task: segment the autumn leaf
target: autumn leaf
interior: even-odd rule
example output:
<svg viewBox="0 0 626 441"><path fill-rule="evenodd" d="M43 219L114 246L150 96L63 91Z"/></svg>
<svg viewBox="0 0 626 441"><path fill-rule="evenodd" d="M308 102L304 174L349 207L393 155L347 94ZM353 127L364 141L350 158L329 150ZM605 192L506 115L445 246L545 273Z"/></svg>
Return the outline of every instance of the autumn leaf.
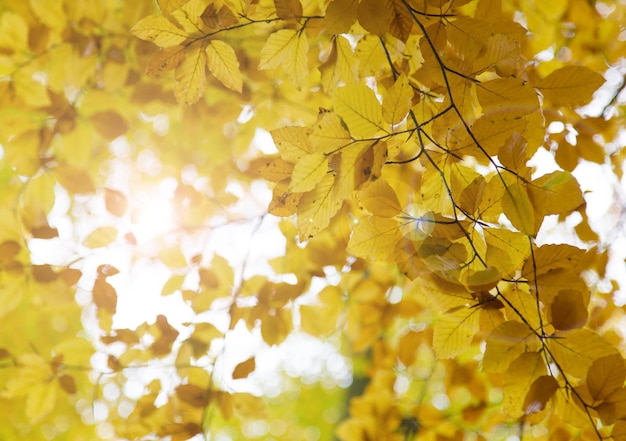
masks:
<svg viewBox="0 0 626 441"><path fill-rule="evenodd" d="M333 98L334 107L336 112L343 120L349 128L352 136L362 139L367 138L376 134L387 130L386 125L383 121L382 107L375 96L373 91L364 85L348 85L335 91Z"/></svg>
<svg viewBox="0 0 626 441"><path fill-rule="evenodd" d="M256 360L254 356L238 364L234 369L232 375L233 379L241 379L246 378L255 370L256 364Z"/></svg>
<svg viewBox="0 0 626 441"><path fill-rule="evenodd" d="M239 63L232 47L226 43L219 40L213 40L206 46L207 61L207 65L211 73L226 87L238 92L242 92L243 82L243 77L239 68Z"/></svg>
<svg viewBox="0 0 626 441"><path fill-rule="evenodd" d="M177 66L175 70L175 78L176 82L174 90L177 100L182 103L188 105L193 104L199 100L204 91L206 80L206 74L205 67L207 60L207 54L202 45L197 44L188 48L185 52L185 57Z"/></svg>
<svg viewBox="0 0 626 441"><path fill-rule="evenodd" d="M271 35L266 42L261 51L259 64L259 68L264 70L269 69L283 69L290 80L296 87L300 87L304 81L308 73L308 63L307 54L309 46L306 36L303 32L287 29L276 31Z"/></svg>
<svg viewBox="0 0 626 441"><path fill-rule="evenodd" d="M552 72L538 83L538 88L544 96L558 106L581 106L588 103L591 99L593 94L605 81L601 75L584 66L566 66Z"/></svg>
<svg viewBox="0 0 626 441"><path fill-rule="evenodd" d="M144 18L131 28L132 33L139 38L150 41L159 46L164 48L179 45L190 36L184 30L178 27L163 15L151 15Z"/></svg>

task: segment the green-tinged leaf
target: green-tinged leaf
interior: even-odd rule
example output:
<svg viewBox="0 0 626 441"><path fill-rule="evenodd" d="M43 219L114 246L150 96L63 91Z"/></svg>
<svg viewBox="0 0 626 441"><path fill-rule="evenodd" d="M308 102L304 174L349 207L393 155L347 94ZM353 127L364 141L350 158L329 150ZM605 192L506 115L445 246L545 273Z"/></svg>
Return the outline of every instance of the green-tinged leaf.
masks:
<svg viewBox="0 0 626 441"><path fill-rule="evenodd" d="M579 185L576 179L568 171L555 171L532 181L532 182L527 188L533 205L541 215L558 214L568 213L580 207L585 201Z"/></svg>
<svg viewBox="0 0 626 441"><path fill-rule="evenodd" d="M239 67L239 62L233 48L229 45L219 40L212 40L208 45L206 49L207 59L207 65L211 73L226 87L238 92L242 92L243 82L243 76Z"/></svg>
<svg viewBox="0 0 626 441"><path fill-rule="evenodd" d="M165 283L161 291L161 295L165 296L170 295L181 289L185 279L185 275L175 274L170 277Z"/></svg>
<svg viewBox="0 0 626 441"><path fill-rule="evenodd" d="M552 72L538 84L538 88L545 97L557 106L581 106L587 104L591 99L593 94L605 81L601 75L585 66L566 66Z"/></svg>

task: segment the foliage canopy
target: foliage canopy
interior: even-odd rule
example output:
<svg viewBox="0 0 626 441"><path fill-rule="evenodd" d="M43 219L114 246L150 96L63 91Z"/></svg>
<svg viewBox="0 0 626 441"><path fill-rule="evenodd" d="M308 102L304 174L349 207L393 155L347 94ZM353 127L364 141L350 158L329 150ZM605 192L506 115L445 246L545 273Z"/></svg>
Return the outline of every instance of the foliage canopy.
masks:
<svg viewBox="0 0 626 441"><path fill-rule="evenodd" d="M605 81L624 73L626 6L622 1L430 0L308 0L12 1L0 0L0 369L0 439L205 439L474 440L531 437L535 439L626 439L626 372L618 275L607 270L613 245L623 239L623 86ZM592 163L610 186L615 207L600 216L590 210L596 193L583 191L576 174ZM287 358L270 374L271 360L293 354L318 362L302 369Z"/></svg>

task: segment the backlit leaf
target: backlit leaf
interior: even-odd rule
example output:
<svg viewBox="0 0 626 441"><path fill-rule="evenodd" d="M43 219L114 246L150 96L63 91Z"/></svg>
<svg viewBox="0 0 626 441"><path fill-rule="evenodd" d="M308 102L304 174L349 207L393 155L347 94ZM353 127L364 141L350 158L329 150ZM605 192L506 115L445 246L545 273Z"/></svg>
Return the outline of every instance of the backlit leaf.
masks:
<svg viewBox="0 0 626 441"><path fill-rule="evenodd" d="M449 311L444 313L438 317L435 323L433 339L433 348L438 358L442 359L452 358L459 354L470 346L471 342L479 327L480 310L474 308L462 307L455 311Z"/></svg>
<svg viewBox="0 0 626 441"><path fill-rule="evenodd" d="M506 188L502 201L502 208L504 213L514 226L521 232L530 236L534 236L536 232L535 223L535 214L534 209L525 187L519 183L515 183Z"/></svg>
<svg viewBox="0 0 626 441"><path fill-rule="evenodd" d="M359 138L367 138L381 132L386 132L386 125L383 120L382 108L375 95L371 89L364 85L349 85L336 90L333 97L334 108L337 113L343 120L349 128L352 136Z"/></svg>
<svg viewBox="0 0 626 441"><path fill-rule="evenodd" d="M488 337L486 341L486 349L483 358L483 369L488 372L504 372L514 360L527 350L529 340L533 334L531 330L523 323L516 321L506 321L493 330Z"/></svg>
<svg viewBox="0 0 626 441"><path fill-rule="evenodd" d="M144 18L132 27L131 32L140 39L151 41L161 47L169 47L178 45L187 39L189 36L184 30L178 27L170 21L165 16L159 15L151 15Z"/></svg>
<svg viewBox="0 0 626 441"><path fill-rule="evenodd" d="M260 53L259 69L282 69L286 74L294 85L300 87L308 73L308 42L305 33L289 29L284 29L275 32L268 38Z"/></svg>
<svg viewBox="0 0 626 441"><path fill-rule="evenodd" d="M395 125L402 121L406 116L411 107L413 95L414 95L412 87L409 84L407 77L403 75L397 78L394 85L383 94L382 109L383 118L388 124Z"/></svg>
<svg viewBox="0 0 626 441"><path fill-rule="evenodd" d="M326 156L320 153L314 153L301 158L294 167L289 190L295 192L305 192L313 189L318 182L325 176L328 171L328 160Z"/></svg>
<svg viewBox="0 0 626 441"><path fill-rule="evenodd" d="M574 290L561 290L554 298L550 306L551 312L552 325L557 329L562 330L568 330L582 327L586 324L588 319L587 304L584 300L581 292Z"/></svg>
<svg viewBox="0 0 626 441"><path fill-rule="evenodd" d="M174 90L178 103L190 105L198 101L203 94L206 82L206 72L205 68L207 56L205 51L202 45L196 44L186 50L185 57L175 69L175 82Z"/></svg>
<svg viewBox="0 0 626 441"><path fill-rule="evenodd" d="M524 405L526 396L536 379L547 373L547 369L543 358L539 352L524 352L511 362L505 372L503 390L503 411L512 417L517 418L522 416L526 410Z"/></svg>
<svg viewBox="0 0 626 441"><path fill-rule="evenodd" d="M558 106L581 106L588 103L591 99L593 94L605 81L601 75L585 66L566 66L552 72L538 84L538 88L544 96Z"/></svg>
<svg viewBox="0 0 626 441"><path fill-rule="evenodd" d="M553 377L549 375L544 375L537 378L531 385L525 398L523 406L524 414L528 415L531 414L536 413L544 409L548 401L554 394L559 387L557 380Z"/></svg>
<svg viewBox="0 0 626 441"><path fill-rule="evenodd" d="M242 92L243 82L243 76L239 68L239 63L236 54L231 46L219 40L211 40L206 49L207 57L207 65L212 74L226 87L238 92Z"/></svg>
<svg viewBox="0 0 626 441"><path fill-rule="evenodd" d="M118 232L117 228L110 226L102 226L104 227L99 227L93 231L87 236L83 242L83 244L89 248L93 249L98 248L105 247L109 245L117 238Z"/></svg>
<svg viewBox="0 0 626 441"><path fill-rule="evenodd" d="M624 360L620 354L614 354L598 358L593 361L587 373L586 380L587 387L594 401L601 401L614 391L623 386L626 375L626 368L624 364Z"/></svg>

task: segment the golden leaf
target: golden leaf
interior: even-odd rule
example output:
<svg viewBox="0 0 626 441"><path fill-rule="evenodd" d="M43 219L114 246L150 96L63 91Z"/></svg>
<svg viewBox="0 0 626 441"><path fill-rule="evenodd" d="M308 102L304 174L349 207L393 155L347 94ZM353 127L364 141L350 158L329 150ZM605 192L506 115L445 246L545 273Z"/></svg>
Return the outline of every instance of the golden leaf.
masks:
<svg viewBox="0 0 626 441"><path fill-rule="evenodd" d="M207 65L211 73L226 87L238 92L242 92L243 82L243 76L239 68L239 63L236 54L231 46L219 40L212 40L206 48L207 58Z"/></svg>
<svg viewBox="0 0 626 441"><path fill-rule="evenodd" d="M397 78L393 86L388 89L383 93L382 110L384 121L392 125L400 123L406 116L411 107L414 93L412 88L409 83L407 77L403 74Z"/></svg>
<svg viewBox="0 0 626 441"><path fill-rule="evenodd" d="M493 330L488 337L486 341L486 347L483 359L483 369L487 372L505 372L513 361L523 353L527 351L528 341L533 336L533 332L523 323L516 321L506 321Z"/></svg>
<svg viewBox="0 0 626 441"><path fill-rule="evenodd" d="M303 14L303 10L302 5L299 0L274 0L274 4L277 16L284 20L299 19Z"/></svg>
<svg viewBox="0 0 626 441"><path fill-rule="evenodd" d="M24 19L20 15L10 11L6 11L2 13L0 20L0 47L7 51L14 51L16 52L27 49L28 45L28 26Z"/></svg>
<svg viewBox="0 0 626 441"><path fill-rule="evenodd" d="M339 210L343 202L343 199L337 198L334 192L335 176L332 174L326 174L313 190L303 194L297 209L297 224L298 232L301 241L308 240L329 225L330 221Z"/></svg>
<svg viewBox="0 0 626 441"><path fill-rule="evenodd" d="M506 187L502 202L502 208L504 213L516 229L529 236L534 236L538 229L535 224L535 214L533 206L524 185L517 182Z"/></svg>
<svg viewBox="0 0 626 441"><path fill-rule="evenodd" d="M440 315L435 323L433 338L433 347L438 359L448 359L456 356L470 347L474 336L479 328L480 308L461 307L458 309L446 312Z"/></svg>
<svg viewBox="0 0 626 441"><path fill-rule="evenodd" d="M232 376L233 379L241 379L246 378L256 369L256 363L254 355L246 360L236 365L233 371Z"/></svg>
<svg viewBox="0 0 626 441"><path fill-rule="evenodd" d="M359 192L359 199L364 208L375 216L382 217L393 217L400 214L402 208L394 189L383 179L378 179L367 186Z"/></svg>
<svg viewBox="0 0 626 441"><path fill-rule="evenodd" d="M128 207L128 202L125 196L120 192L109 188L105 188L105 206L108 211L115 216L122 217L125 213Z"/></svg>
<svg viewBox="0 0 626 441"><path fill-rule="evenodd" d="M527 187L529 196L533 205L541 216L552 214L561 214L568 213L580 207L585 201L579 185L576 179L568 171L555 171L532 181L532 183Z"/></svg>
<svg viewBox="0 0 626 441"><path fill-rule="evenodd" d="M348 32L351 26L355 23L358 7L358 0L331 0L327 7L324 22L327 31L331 34L340 34Z"/></svg>
<svg viewBox="0 0 626 441"><path fill-rule="evenodd" d="M525 409L523 405L527 394L534 381L541 376L547 373L546 365L540 353L536 352L524 352L511 362L504 374L503 395L503 411L510 416L514 418L520 418L524 413Z"/></svg>
<svg viewBox="0 0 626 441"><path fill-rule="evenodd" d="M605 339L593 331L584 328L567 331L558 332L555 338L548 340L548 345L555 359L564 369L566 374L570 374L578 378L584 378L593 362L597 359L607 356L617 354L617 350Z"/></svg>
<svg viewBox="0 0 626 441"><path fill-rule="evenodd" d="M108 110L106 111L98 112L91 115L90 119L95 128L102 137L108 140L112 140L126 133L128 129L128 125L125 120L121 117L119 113L112 110Z"/></svg>
<svg viewBox="0 0 626 441"><path fill-rule="evenodd" d="M526 415L536 413L544 409L547 402L555 393L559 387L557 380L552 376L548 375L544 375L537 378L532 384L526 395L523 405L524 414Z"/></svg>
<svg viewBox="0 0 626 441"><path fill-rule="evenodd" d="M260 54L259 69L280 69L284 71L290 80L296 87L300 87L308 74L308 52L309 48L308 41L304 32L287 29L282 29L271 34L262 49Z"/></svg>
<svg viewBox="0 0 626 441"><path fill-rule="evenodd" d="M320 153L314 153L301 158L295 165L289 187L289 191L294 192L305 192L314 188L317 183L321 181L328 172L328 160L326 156Z"/></svg>
<svg viewBox="0 0 626 441"><path fill-rule="evenodd" d="M208 391L194 384L181 384L175 388L176 394L180 399L182 401L192 406L193 407L202 408L206 407L209 403L209 395Z"/></svg>
<svg viewBox="0 0 626 441"><path fill-rule="evenodd" d="M553 103L558 106L581 106L587 104L591 99L593 94L605 81L601 75L585 66L566 66L552 72L537 85L542 94Z"/></svg>
<svg viewBox="0 0 626 441"><path fill-rule="evenodd" d="M569 330L582 327L586 324L588 319L587 304L584 300L581 292L571 289L562 290L555 296L550 305L550 312L551 322L555 329L562 330Z"/></svg>
<svg viewBox="0 0 626 441"><path fill-rule="evenodd" d="M343 120L349 128L351 135L360 139L372 137L380 132L387 132L387 126L383 119L382 108L373 91L368 87L359 83L358 85L349 85L336 90L333 96L333 102L335 111Z"/></svg>
<svg viewBox="0 0 626 441"><path fill-rule="evenodd" d="M626 368L622 356L617 353L595 359L592 363L586 375L586 384L590 394L594 401L602 401L610 394L619 388L623 386L626 375Z"/></svg>
<svg viewBox="0 0 626 441"><path fill-rule="evenodd" d="M310 143L315 152L327 154L335 152L349 145L353 142L343 122L336 113L328 112L322 115L315 124L312 131L309 136Z"/></svg>
<svg viewBox="0 0 626 441"><path fill-rule="evenodd" d="M394 16L393 11L393 4L391 0L361 0L357 10L359 23L370 33L382 36L389 31Z"/></svg>
<svg viewBox="0 0 626 441"><path fill-rule="evenodd" d="M160 15L151 15L144 18L132 27L131 32L140 39L151 41L158 46L165 48L178 45L185 41L189 36L185 31L174 24L164 16Z"/></svg>
<svg viewBox="0 0 626 441"><path fill-rule="evenodd" d="M271 133L274 142L282 158L288 162L294 163L304 156L314 152L308 137L310 131L303 127L291 126L273 130Z"/></svg>
<svg viewBox="0 0 626 441"><path fill-rule="evenodd" d="M185 57L176 68L175 73L175 81L174 92L179 103L189 105L193 104L198 101L203 94L206 82L206 52L201 44L196 44L188 48L185 52Z"/></svg>
<svg viewBox="0 0 626 441"><path fill-rule="evenodd" d="M60 184L70 193L83 194L92 193L95 191L95 187L92 181L91 176L86 170L80 169L73 166L61 164L52 169L54 175Z"/></svg>

